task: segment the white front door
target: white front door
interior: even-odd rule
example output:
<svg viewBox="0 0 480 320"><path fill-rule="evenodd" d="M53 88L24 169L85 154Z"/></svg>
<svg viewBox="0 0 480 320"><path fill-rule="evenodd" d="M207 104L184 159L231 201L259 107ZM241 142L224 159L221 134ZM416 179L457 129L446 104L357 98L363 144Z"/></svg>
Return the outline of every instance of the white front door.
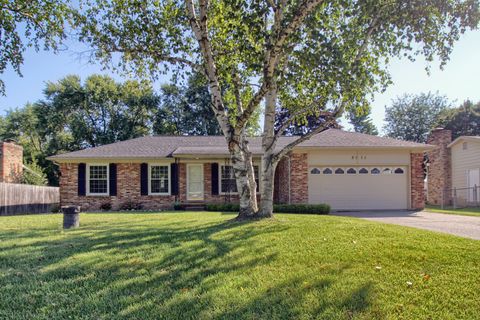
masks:
<svg viewBox="0 0 480 320"><path fill-rule="evenodd" d="M204 181L203 168L203 164L187 164L187 200L204 200Z"/></svg>
<svg viewBox="0 0 480 320"><path fill-rule="evenodd" d="M479 200L478 197L479 195L477 190L480 185L480 169L471 169L467 171L468 189L468 195L469 193L468 200L470 202L475 202ZM475 187L477 187L476 191Z"/></svg>

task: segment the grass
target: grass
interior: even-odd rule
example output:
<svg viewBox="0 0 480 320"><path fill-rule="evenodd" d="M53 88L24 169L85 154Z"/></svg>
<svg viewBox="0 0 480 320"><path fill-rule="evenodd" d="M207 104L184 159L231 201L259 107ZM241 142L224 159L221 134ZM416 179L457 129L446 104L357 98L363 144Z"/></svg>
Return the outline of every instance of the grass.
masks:
<svg viewBox="0 0 480 320"><path fill-rule="evenodd" d="M247 222L233 222L230 213L160 213L82 214L80 229L65 231L61 229L61 215L0 217L0 319L295 319L480 319L480 242L431 232L343 217L300 215L277 215L275 220Z"/></svg>
<svg viewBox="0 0 480 320"><path fill-rule="evenodd" d="M426 206L425 211L438 213L451 214L457 215L474 216L480 217L480 208L475 208L469 207L471 208L451 209L442 209L438 206Z"/></svg>

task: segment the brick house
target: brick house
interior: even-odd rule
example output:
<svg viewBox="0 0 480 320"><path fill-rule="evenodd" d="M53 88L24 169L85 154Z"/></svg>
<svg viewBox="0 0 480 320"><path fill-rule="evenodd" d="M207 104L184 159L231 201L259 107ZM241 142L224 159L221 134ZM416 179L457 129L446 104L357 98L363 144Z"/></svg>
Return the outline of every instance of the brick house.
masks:
<svg viewBox="0 0 480 320"><path fill-rule="evenodd" d="M13 183L19 182L23 171L23 147L11 141L4 141L0 143L0 182Z"/></svg>
<svg viewBox="0 0 480 320"><path fill-rule="evenodd" d="M174 203L218 203L238 201L235 182L224 137L218 136L149 136L49 157L60 166L61 205L81 205L84 210L98 210L103 203L110 203L113 209L119 208L126 202L136 202L146 209L171 208ZM298 145L288 156L281 160L276 170L274 195L276 203L329 203L334 210L420 209L424 207L424 184L422 164L424 151L431 149L429 145L333 129L329 129ZM261 137L250 138L250 149L254 156L255 172L259 171L261 147ZM288 144L294 137L281 137L277 147Z"/></svg>

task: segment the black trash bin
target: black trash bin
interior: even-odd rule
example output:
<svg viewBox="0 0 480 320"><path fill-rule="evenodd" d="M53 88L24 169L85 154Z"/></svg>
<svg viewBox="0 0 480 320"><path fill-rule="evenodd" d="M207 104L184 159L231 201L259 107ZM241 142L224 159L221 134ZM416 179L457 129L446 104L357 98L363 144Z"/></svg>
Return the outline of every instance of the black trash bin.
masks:
<svg viewBox="0 0 480 320"><path fill-rule="evenodd" d="M75 228L79 227L79 220L80 206L62 206L62 211L64 215L63 222L63 227L64 229Z"/></svg>

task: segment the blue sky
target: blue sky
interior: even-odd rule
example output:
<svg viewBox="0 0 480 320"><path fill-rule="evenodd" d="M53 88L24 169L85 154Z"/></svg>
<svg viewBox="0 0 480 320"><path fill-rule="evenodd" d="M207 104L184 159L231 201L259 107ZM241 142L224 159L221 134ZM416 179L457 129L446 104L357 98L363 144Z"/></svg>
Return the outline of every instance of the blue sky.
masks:
<svg viewBox="0 0 480 320"><path fill-rule="evenodd" d="M404 93L437 92L446 96L457 104L468 98L475 101L480 101L480 30L466 32L455 46L449 62L442 72L437 61L433 63L430 76L425 72L426 63L421 59L413 63L407 60L394 60L389 67L394 83L384 92L376 95L372 105L372 117L375 124L379 129L383 126L384 112L385 106L390 104L392 99ZM0 96L0 114L4 114L7 110L25 105L28 102L34 102L42 97L42 92L46 81L55 81L69 74L78 74L83 78L94 73L103 73L110 74L119 80L120 77L108 71L103 71L99 65L90 64L84 59L80 59L77 53L88 49L80 44L69 43L67 49L55 54L51 52L40 52L28 51L25 56L25 62L22 68L23 78L19 76L10 69L0 77L5 81L7 93L6 97Z"/></svg>

